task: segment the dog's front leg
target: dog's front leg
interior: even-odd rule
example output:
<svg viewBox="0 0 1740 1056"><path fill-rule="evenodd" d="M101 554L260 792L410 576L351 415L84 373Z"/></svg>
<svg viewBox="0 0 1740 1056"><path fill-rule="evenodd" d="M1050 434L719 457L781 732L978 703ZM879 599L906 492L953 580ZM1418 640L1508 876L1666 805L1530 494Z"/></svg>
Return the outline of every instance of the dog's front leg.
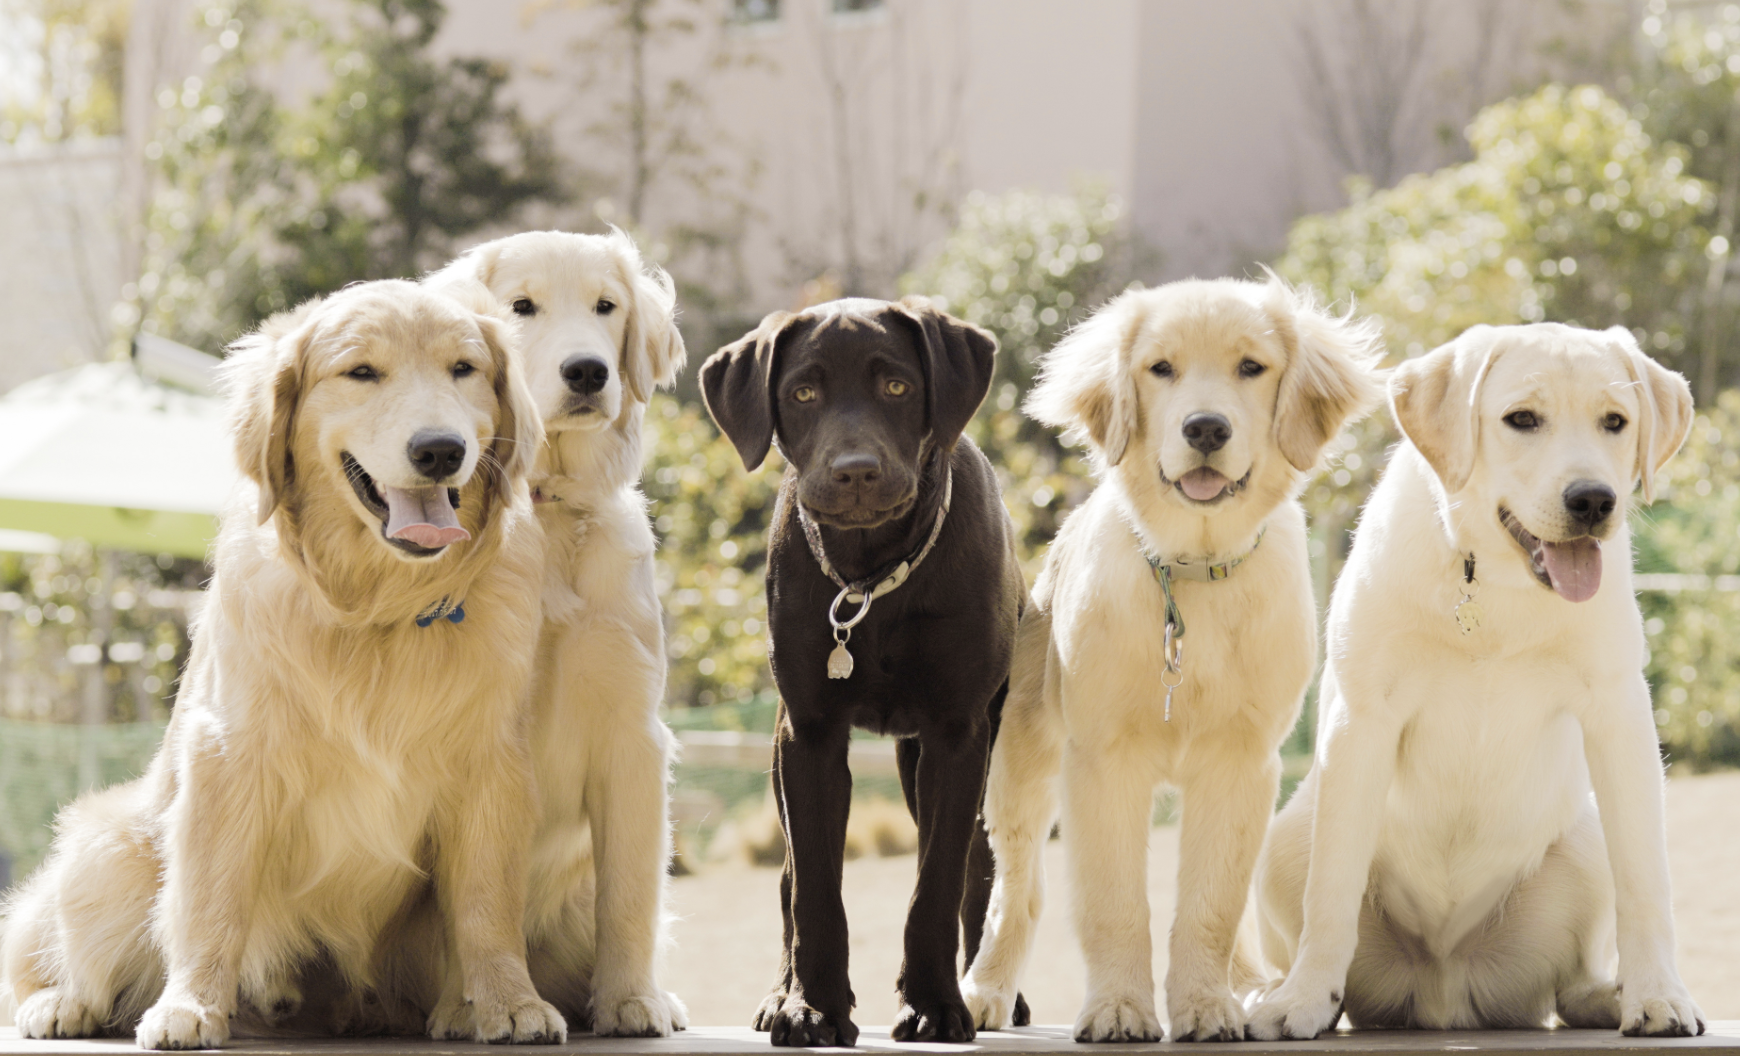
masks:
<svg viewBox="0 0 1740 1056"><path fill-rule="evenodd" d="M178 787L167 815L164 835L165 869L154 926L164 954L167 979L164 992L143 1017L136 1031L137 1045L147 1049L186 1049L222 1047L230 1038L230 1018L236 1010L240 966L252 920L261 860L267 849L266 821L278 806L259 775L226 751L224 743L195 729L181 753Z"/></svg>
<svg viewBox="0 0 1740 1056"><path fill-rule="evenodd" d="M859 1030L849 1017L854 1003L848 975L848 930L841 892L845 832L853 784L847 760L849 726L829 716L826 721L798 724L784 710L775 741L774 777L788 859L786 876L791 924L786 954L790 976L783 1002L767 1023L774 1046L855 1046Z"/></svg>
<svg viewBox="0 0 1740 1056"><path fill-rule="evenodd" d="M1176 913L1171 935L1166 994L1172 1041L1243 1041L1245 1018L1241 1004L1228 985L1232 952L1255 864L1278 791L1281 768L1279 756L1236 738L1195 743L1187 750L1182 785L1184 804Z"/></svg>
<svg viewBox="0 0 1740 1056"><path fill-rule="evenodd" d="M593 1031L600 1036L663 1037L688 1025L683 1004L659 988L653 973L663 909L664 876L669 853L667 788L671 735L648 706L645 713L613 729L590 746L592 756L586 798L596 846L598 959L594 974Z"/></svg>
<svg viewBox="0 0 1740 1056"><path fill-rule="evenodd" d="M1149 906L1147 898L1147 855L1154 783L1152 764L1124 744L1084 744L1069 740L1063 752L1063 837L1071 878L1077 931L1087 965L1087 993L1073 1032L1077 1042L1158 1042L1163 1033L1155 1010Z"/></svg>
<svg viewBox="0 0 1740 1056"><path fill-rule="evenodd" d="M1637 674L1619 692L1592 700L1590 710L1598 713L1581 715L1588 762L1615 883L1622 1032L1627 1035L1695 1035L1705 1033L1705 1020L1677 973L1666 848L1663 784L1658 744L1647 686Z"/></svg>
<svg viewBox="0 0 1740 1056"><path fill-rule="evenodd" d="M1383 806L1394 776L1401 730L1413 713L1381 698L1364 708L1354 708L1339 697L1328 674L1323 683L1324 712L1319 721L1319 746L1313 775L1316 785L1310 859L1304 893L1303 927L1298 954L1285 981L1251 1012L1247 1032L1254 1040L1311 1039L1335 1027L1344 1006L1346 978L1359 940L1359 915L1383 822Z"/></svg>
<svg viewBox="0 0 1740 1056"><path fill-rule="evenodd" d="M436 820L435 887L457 961L461 986L457 995L450 983L427 1024L433 1038L521 1043L559 1043L566 1040L566 1023L556 1008L539 997L528 974L524 933L525 861L533 826L532 781L529 761L522 745L496 743L467 761L474 779L464 792L441 805Z"/></svg>
<svg viewBox="0 0 1740 1056"><path fill-rule="evenodd" d="M968 1042L976 1036L973 1018L962 998L956 973L960 915L965 888L967 857L976 832L990 745L989 720L981 713L966 721L938 724L921 732L913 795L919 840L918 878L906 925L903 963L896 989L902 1002L890 1035L897 1041Z"/></svg>

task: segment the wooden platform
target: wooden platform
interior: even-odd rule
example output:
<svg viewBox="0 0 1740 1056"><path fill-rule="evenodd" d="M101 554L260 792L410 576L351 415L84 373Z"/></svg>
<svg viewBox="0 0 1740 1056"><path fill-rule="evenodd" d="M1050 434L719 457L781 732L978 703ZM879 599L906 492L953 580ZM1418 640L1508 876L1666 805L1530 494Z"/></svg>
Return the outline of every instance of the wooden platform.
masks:
<svg viewBox="0 0 1740 1056"><path fill-rule="evenodd" d="M1068 1026L1042 1026L983 1033L969 1045L893 1043L886 1028L863 1027L858 1049L889 1053L1006 1053L1027 1056L1067 1053L1077 1056L1131 1050L1192 1052L1207 1056L1268 1056L1272 1054L1352 1053L1367 1056L1454 1052L1498 1054L1552 1053L1556 1056L1608 1056L1690 1049L1719 1049L1740 1056L1740 1020L1712 1023L1703 1037L1662 1039L1626 1038L1614 1032L1581 1030L1465 1032L1392 1031L1344 1031L1310 1042L1249 1042L1226 1045L1123 1044L1090 1046L1074 1043ZM453 1053L573 1053L595 1056L630 1054L650 1056L710 1056L714 1054L769 1053L768 1036L745 1027L696 1027L665 1039L619 1039L577 1035L566 1046L517 1049L470 1044L392 1039L236 1040L230 1049L255 1056L294 1054L301 1056L434 1056ZM0 1028L0 1056L107 1056L138 1051L129 1040L22 1041L13 1027Z"/></svg>

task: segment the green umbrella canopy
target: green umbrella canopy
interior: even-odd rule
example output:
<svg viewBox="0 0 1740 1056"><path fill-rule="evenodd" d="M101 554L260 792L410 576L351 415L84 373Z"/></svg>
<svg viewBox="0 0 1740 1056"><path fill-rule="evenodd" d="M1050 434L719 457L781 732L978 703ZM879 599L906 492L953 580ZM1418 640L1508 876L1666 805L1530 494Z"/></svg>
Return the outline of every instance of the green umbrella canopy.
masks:
<svg viewBox="0 0 1740 1056"><path fill-rule="evenodd" d="M220 400L180 391L144 378L131 362L90 364L30 381L0 397L0 528L83 538L100 547L203 558L237 476Z"/></svg>

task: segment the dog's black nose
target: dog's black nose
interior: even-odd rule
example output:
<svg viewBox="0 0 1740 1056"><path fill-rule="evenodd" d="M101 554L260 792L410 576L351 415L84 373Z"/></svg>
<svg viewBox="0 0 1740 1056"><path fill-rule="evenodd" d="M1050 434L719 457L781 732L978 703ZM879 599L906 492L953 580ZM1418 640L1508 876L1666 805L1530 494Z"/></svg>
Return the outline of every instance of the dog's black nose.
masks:
<svg viewBox="0 0 1740 1056"><path fill-rule="evenodd" d="M418 473L434 481L439 481L451 476L459 470L466 456L467 448L465 440L456 433L425 430L414 435L408 446L408 456Z"/></svg>
<svg viewBox="0 0 1740 1056"><path fill-rule="evenodd" d="M830 468L834 481L841 484L857 486L870 483L879 479L881 467L880 460L873 454L858 452L845 454L835 457L830 464Z"/></svg>
<svg viewBox="0 0 1740 1056"><path fill-rule="evenodd" d="M1223 415L1200 412L1188 416L1183 423L1182 432L1191 447L1205 454L1215 452L1225 445L1232 435L1231 424Z"/></svg>
<svg viewBox="0 0 1740 1056"><path fill-rule="evenodd" d="M1588 528L1593 529L1606 519L1616 507L1617 499L1615 491L1604 483L1581 479L1570 484L1563 493L1564 504L1572 519Z"/></svg>
<svg viewBox="0 0 1740 1056"><path fill-rule="evenodd" d="M559 371L572 392L581 395L591 395L603 389L609 380L610 366L597 356L577 355L564 360Z"/></svg>

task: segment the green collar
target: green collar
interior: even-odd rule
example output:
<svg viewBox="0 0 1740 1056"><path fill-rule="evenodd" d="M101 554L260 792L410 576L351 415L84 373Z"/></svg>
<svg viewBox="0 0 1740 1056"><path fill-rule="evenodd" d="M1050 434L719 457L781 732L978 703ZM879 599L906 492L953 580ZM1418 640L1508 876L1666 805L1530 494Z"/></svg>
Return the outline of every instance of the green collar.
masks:
<svg viewBox="0 0 1740 1056"><path fill-rule="evenodd" d="M1190 580L1202 582L1216 582L1229 578L1233 570L1246 561L1260 545L1266 530L1266 523L1259 531L1251 549L1240 555L1220 562L1190 561L1179 558L1168 559L1156 557L1149 553L1138 535L1138 545L1156 580L1161 585L1166 605L1165 619L1174 639L1183 638L1186 624L1171 591L1174 580Z"/></svg>

